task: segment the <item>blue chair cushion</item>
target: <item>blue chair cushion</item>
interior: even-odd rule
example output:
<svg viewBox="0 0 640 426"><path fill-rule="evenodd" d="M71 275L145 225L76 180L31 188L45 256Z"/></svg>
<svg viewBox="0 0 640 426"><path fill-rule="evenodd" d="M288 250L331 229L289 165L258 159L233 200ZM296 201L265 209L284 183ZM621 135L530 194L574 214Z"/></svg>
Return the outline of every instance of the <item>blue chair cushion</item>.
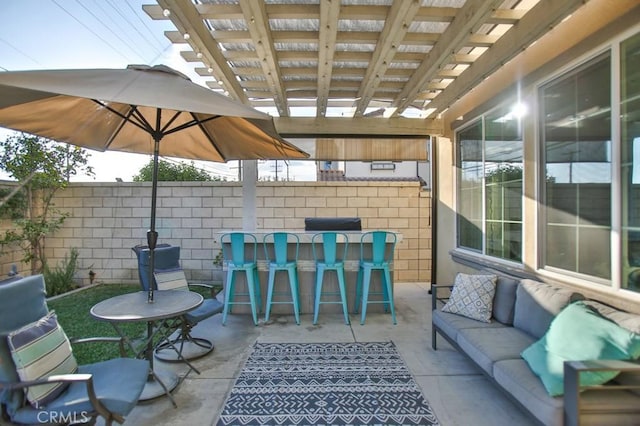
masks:
<svg viewBox="0 0 640 426"><path fill-rule="evenodd" d="M186 313L185 317L188 322L192 324L195 324L201 321L214 315L222 312L224 307L223 303L215 299L205 299L202 304L198 307Z"/></svg>
<svg viewBox="0 0 640 426"><path fill-rule="evenodd" d="M180 268L180 246L171 246L167 244L159 244L154 251L154 272L159 270L178 269ZM132 249L136 254L138 258L138 268L140 283L144 291L149 290L149 278L148 274L150 262L150 252L148 248L136 246ZM153 280L154 290L158 288L157 287L154 276Z"/></svg>
<svg viewBox="0 0 640 426"><path fill-rule="evenodd" d="M155 276L159 290L189 290L188 284L184 272L181 268L174 268L172 269L160 270L156 269ZM204 299L203 303L198 307L186 313L184 316L189 324L196 324L205 319L222 312L224 305L216 299Z"/></svg>
<svg viewBox="0 0 640 426"><path fill-rule="evenodd" d="M128 358L117 358L98 363L80 366L78 370L80 374L92 374L97 397L110 411L125 416L134 408L143 389L143 385L147 380L149 372L149 363L143 360ZM70 384L66 391L56 399L48 404L45 410L41 411L29 406L25 406L17 410L12 420L17 423L35 424L42 423L43 416L50 416L55 413L66 418L76 413L76 420L80 421L94 411L87 395L85 382L75 382Z"/></svg>

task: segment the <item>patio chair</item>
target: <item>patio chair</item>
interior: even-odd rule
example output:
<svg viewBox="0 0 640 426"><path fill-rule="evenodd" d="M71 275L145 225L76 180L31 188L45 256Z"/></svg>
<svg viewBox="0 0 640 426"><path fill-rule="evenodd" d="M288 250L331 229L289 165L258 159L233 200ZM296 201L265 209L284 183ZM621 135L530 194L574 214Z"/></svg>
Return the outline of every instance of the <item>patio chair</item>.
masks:
<svg viewBox="0 0 640 426"><path fill-rule="evenodd" d="M173 362L195 359L204 356L213 350L214 346L211 340L200 337L192 336L192 330L198 323L223 311L223 304L215 298L221 288L210 284L187 282L180 264L180 247L163 244L157 246L155 250L153 286L154 290L168 289L166 279L173 280L173 276L161 273L180 271L184 280L180 283L182 287L200 287L209 289L211 297L206 298L200 306L184 314L181 319L181 325L179 333L172 336L169 340L158 345L155 351L156 358L166 361ZM133 248L138 258L138 267L140 282L143 290L148 292L149 286L148 272L149 264L149 250L147 246L137 246ZM178 348L177 354L173 348Z"/></svg>
<svg viewBox="0 0 640 426"><path fill-rule="evenodd" d="M42 275L35 275L0 285L0 403L3 418L15 424L36 424L83 423L93 421L100 415L109 426L114 420L121 424L137 403L147 381L150 364L145 360L124 357L124 341L119 338L100 338L80 339L71 342L104 341L119 342L122 357L87 365L77 365L69 340L58 323L54 312L49 312L46 302L45 282Z"/></svg>
<svg viewBox="0 0 640 426"><path fill-rule="evenodd" d="M282 232L267 233L263 238L263 242L265 254L265 258L269 266L269 272L267 288L267 296L265 306L265 322L269 321L271 309L273 304L291 304L293 307L296 324L300 325L300 306L299 285L297 269L297 265L300 241L298 235L292 233ZM289 286L290 292L276 290L276 276L278 271L286 271L288 275ZM291 296L290 301L281 299L274 302L274 295L283 296L286 294ZM293 252L290 256L288 250L291 246Z"/></svg>
<svg viewBox="0 0 640 426"><path fill-rule="evenodd" d="M338 232L322 232L313 235L311 242L312 248L312 252L316 266L316 278L314 302L314 307L313 324L316 325L318 321L318 317L321 304L341 304L346 325L350 323L348 308L344 263L347 256L348 238L346 234ZM335 271L337 279L338 291L323 291L324 275L325 271ZM322 295L331 297L331 300L322 300ZM342 242L342 250L339 250L339 243ZM335 300L338 295L340 300Z"/></svg>
<svg viewBox="0 0 640 426"><path fill-rule="evenodd" d="M356 285L356 294L354 306L354 312L357 314L361 306L362 310L361 315L361 325L365 323L367 308L367 304L383 304L386 313L390 308L393 324L397 324L393 296L393 286L390 273L390 265L393 260L394 251L397 238L394 232L380 231L372 231L362 234L360 245L360 257L359 268ZM381 271L381 287L380 291L374 292L370 291L371 277L373 271ZM371 295L377 295L382 297L374 300L369 299ZM371 245L371 253L365 252L365 247ZM390 241L390 249L387 248L387 241Z"/></svg>
<svg viewBox="0 0 640 426"><path fill-rule="evenodd" d="M225 293L225 304L223 314L222 324L226 325L227 316L233 305L249 305L251 311L254 324L258 326L258 319L257 315L261 312L262 302L260 284L257 263L257 239L254 234L241 232L232 232L224 234L220 237L220 242L222 246L223 258L227 266L227 277ZM239 272L244 272L246 276L247 292L236 292L236 277ZM243 301L234 300L236 296L248 296L248 302L245 298Z"/></svg>

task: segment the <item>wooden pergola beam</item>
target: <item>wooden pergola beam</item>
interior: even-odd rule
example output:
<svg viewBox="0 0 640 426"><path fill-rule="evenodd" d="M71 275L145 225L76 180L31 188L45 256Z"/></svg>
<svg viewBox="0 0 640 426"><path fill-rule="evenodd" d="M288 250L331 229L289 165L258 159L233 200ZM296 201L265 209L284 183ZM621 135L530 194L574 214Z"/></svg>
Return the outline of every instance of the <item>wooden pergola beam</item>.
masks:
<svg viewBox="0 0 640 426"><path fill-rule="evenodd" d="M391 106L396 107L395 114L400 114L409 106L428 82L437 76L440 70L452 56L456 54L464 44L470 34L475 32L478 26L485 22L487 18L502 2L501 0L468 0L458 12L458 18L453 21L442 34L433 48L406 85L404 90L397 97Z"/></svg>
<svg viewBox="0 0 640 426"><path fill-rule="evenodd" d="M436 119L415 119L400 117L387 119L362 117L352 118L337 118L317 117L313 118L301 117L274 118L278 132L285 137L306 137L310 136L325 137L353 137L357 136L364 137L399 137L416 138L443 134L442 120Z"/></svg>
<svg viewBox="0 0 640 426"><path fill-rule="evenodd" d="M281 117L285 117L289 116L289 112L287 104L287 98L282 79L276 51L274 47L274 42L271 33L269 19L263 2L259 2L252 0L240 0L240 6L249 29L258 58L268 85L270 86L278 112Z"/></svg>
<svg viewBox="0 0 640 426"><path fill-rule="evenodd" d="M320 3L320 18L318 46L317 85L317 96L316 115L320 117L325 115L331 86L333 67L333 61L338 30L338 18L340 11L340 0L325 0Z"/></svg>
<svg viewBox="0 0 640 426"><path fill-rule="evenodd" d="M218 44L209 31L194 5L190 0L157 0L161 9L167 9L171 11L169 18L179 31L183 34L189 34L189 42L198 52L202 54L202 58L197 58L197 60L205 63L212 68L217 78L223 82L225 89L231 97L245 104L250 105L250 103L223 54L219 49Z"/></svg>
<svg viewBox="0 0 640 426"><path fill-rule="evenodd" d="M374 52L358 92L358 98L355 114L356 117L363 115L374 94L381 82L388 68L396 54L397 48L401 43L409 29L409 25L413 20L420 7L420 2L416 0L406 1L394 2L389 10L389 14L385 20L385 23Z"/></svg>
<svg viewBox="0 0 640 426"><path fill-rule="evenodd" d="M564 0L560 2L552 0L541 0L518 24L510 29L495 43L493 47L472 62L466 70L448 86L447 90L427 104L427 108L434 109L430 116L434 117L464 95L483 80L525 49L535 40L539 38L550 29L550 25L555 25L583 4L583 0Z"/></svg>

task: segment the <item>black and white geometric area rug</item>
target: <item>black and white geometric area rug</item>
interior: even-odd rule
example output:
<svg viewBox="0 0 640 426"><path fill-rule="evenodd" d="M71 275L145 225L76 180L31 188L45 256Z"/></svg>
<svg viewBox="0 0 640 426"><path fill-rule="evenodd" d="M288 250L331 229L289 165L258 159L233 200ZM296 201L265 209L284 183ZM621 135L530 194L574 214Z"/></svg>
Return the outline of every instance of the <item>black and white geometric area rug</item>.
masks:
<svg viewBox="0 0 640 426"><path fill-rule="evenodd" d="M256 343L245 365L229 395L217 424L222 425L439 425L438 421L392 342L368 342L359 343Z"/></svg>

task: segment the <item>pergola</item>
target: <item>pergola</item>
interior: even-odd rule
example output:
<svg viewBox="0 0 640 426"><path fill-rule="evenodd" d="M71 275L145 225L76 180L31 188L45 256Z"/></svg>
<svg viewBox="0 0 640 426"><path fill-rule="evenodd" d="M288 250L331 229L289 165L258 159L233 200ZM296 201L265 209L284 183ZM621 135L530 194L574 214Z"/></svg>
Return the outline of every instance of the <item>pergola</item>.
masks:
<svg viewBox="0 0 640 426"><path fill-rule="evenodd" d="M317 160L396 161L431 161L432 239L432 282L437 276L452 277L455 261L438 262L436 253L456 249L452 236L456 231L456 133L484 113L509 101L512 108L522 96L534 106L536 85L588 52L598 51L612 37L637 24L640 8L637 0L179 0L157 0L143 8L152 19L169 20L176 29L165 33L172 42L183 46L182 55L213 89L273 115L278 132L286 138L303 138L316 144L310 158ZM536 187L538 165L535 109L523 122L523 162L534 167L526 167L523 209L527 214L523 225L528 236L541 232L535 219L540 199ZM539 267L535 239L526 238L523 263L533 270ZM558 113L563 120L575 120L575 113L570 106Z"/></svg>
<svg viewBox="0 0 640 426"><path fill-rule="evenodd" d="M189 46L181 54L207 82L210 87L244 103L269 112L275 117L279 132L286 137L423 137L444 133L440 114L584 4L584 0L366 0L286 0L268 1L157 0L157 5L143 6L151 18L171 21L176 29L165 34L174 43Z"/></svg>

